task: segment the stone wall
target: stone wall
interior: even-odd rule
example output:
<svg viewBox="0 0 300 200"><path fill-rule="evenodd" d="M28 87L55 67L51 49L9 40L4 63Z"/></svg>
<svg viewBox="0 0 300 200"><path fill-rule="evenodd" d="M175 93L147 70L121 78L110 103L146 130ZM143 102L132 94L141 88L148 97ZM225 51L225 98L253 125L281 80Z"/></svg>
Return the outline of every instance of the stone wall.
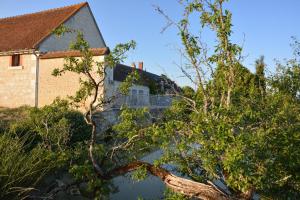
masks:
<svg viewBox="0 0 300 200"><path fill-rule="evenodd" d="M52 59L40 59L39 73L38 102L38 106L40 107L51 104L55 98L59 97L62 98L66 98L67 96L74 95L79 88L79 81L80 77L78 74L71 72L67 72L61 76L56 77L51 75L55 68L62 68L64 63L65 62L63 58L54 58ZM104 56L95 56L94 59L96 61L103 61ZM83 104L80 110L84 111L84 106ZM100 94L103 93L101 89Z"/></svg>
<svg viewBox="0 0 300 200"><path fill-rule="evenodd" d="M24 105L35 106L35 87L36 65L36 59L35 55L31 54L20 55L21 64L20 62L21 66L11 67L11 56L0 56L0 107L7 107L11 108L14 107L18 107Z"/></svg>
<svg viewBox="0 0 300 200"><path fill-rule="evenodd" d="M18 107L23 105L36 106L36 68L37 64L36 56L32 54L28 54L26 55L21 55L21 66L15 67L10 67L11 60L11 56L0 56L0 107ZM62 68L65 61L64 58L52 58L50 59L39 59L38 79L37 90L37 106L40 107L51 104L56 97L65 98L70 95L74 95L79 88L79 81L80 77L77 73L68 72L59 77L52 76L52 73L55 68ZM144 102L140 106L145 106L149 104L149 88L141 85L133 85L130 89L129 97L132 97L130 101ZM117 81L113 81L113 74L112 69L107 68L106 74L105 87L99 91L99 95L103 94L105 88L105 96L109 98L114 95L118 95L118 89L121 83ZM104 61L104 56L95 56L93 60L100 62ZM82 104L80 110L84 111L86 105Z"/></svg>
<svg viewBox="0 0 300 200"><path fill-rule="evenodd" d="M21 66L11 67L11 56L0 56L0 107L6 107L10 108L19 107L24 105L35 106L36 90L36 56L32 54L28 54L26 55L21 55ZM62 68L65 61L64 58L54 58L52 59L39 59L38 85L37 102L38 107L40 107L51 104L55 98L59 97L62 98L66 98L67 96L74 95L79 88L79 75L75 73L69 72L60 77L56 77L52 76L52 73L55 68ZM95 56L93 60L100 62L104 61L104 56ZM83 104L80 109L80 110L84 111L85 109ZM103 87L99 92L100 96L103 92Z"/></svg>

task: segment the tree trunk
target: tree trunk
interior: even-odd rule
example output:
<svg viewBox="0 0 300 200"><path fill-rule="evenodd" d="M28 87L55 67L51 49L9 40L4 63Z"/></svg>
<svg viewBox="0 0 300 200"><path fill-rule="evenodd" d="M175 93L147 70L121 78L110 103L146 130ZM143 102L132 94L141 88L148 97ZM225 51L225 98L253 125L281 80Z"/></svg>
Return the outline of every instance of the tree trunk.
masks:
<svg viewBox="0 0 300 200"><path fill-rule="evenodd" d="M165 183L167 187L171 189L175 192L180 193L188 197L206 200L228 200L233 199L219 190L218 190L212 186L207 184L197 182L184 178L179 177L171 173L164 169L145 162L137 161L124 166L117 168L106 174L105 178L110 179L116 176L124 174L133 171L142 166L146 167L147 171L153 175L159 177Z"/></svg>

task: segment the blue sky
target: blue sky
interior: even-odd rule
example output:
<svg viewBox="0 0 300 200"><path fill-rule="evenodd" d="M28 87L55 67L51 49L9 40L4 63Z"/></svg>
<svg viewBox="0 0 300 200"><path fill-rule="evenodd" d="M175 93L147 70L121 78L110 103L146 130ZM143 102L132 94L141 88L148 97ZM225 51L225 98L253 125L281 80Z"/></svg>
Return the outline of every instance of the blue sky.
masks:
<svg viewBox="0 0 300 200"><path fill-rule="evenodd" d="M131 62L144 61L144 65L147 71L153 72L159 74L166 73L181 85L188 84L187 80L183 78L181 73L174 63L180 63L180 56L175 48L180 46L180 41L175 28L170 28L162 34L160 32L165 23L164 18L154 11L153 5L159 5L172 18L176 20L180 18L182 8L177 2L177 0L88 0L107 45L112 48L115 44L128 41L132 39L137 42L137 49L131 53L125 64L130 65ZM227 6L233 14L233 32L232 40L239 44L244 43L244 65L253 71L255 59L261 55L265 55L269 70L274 71L274 60L275 58L280 60L291 57L292 53L290 46L291 41L291 36L297 36L300 40L300 0L294 0L231 0ZM39 11L78 3L83 0L0 0L0 18ZM203 38L208 44L213 43L213 37L208 35Z"/></svg>

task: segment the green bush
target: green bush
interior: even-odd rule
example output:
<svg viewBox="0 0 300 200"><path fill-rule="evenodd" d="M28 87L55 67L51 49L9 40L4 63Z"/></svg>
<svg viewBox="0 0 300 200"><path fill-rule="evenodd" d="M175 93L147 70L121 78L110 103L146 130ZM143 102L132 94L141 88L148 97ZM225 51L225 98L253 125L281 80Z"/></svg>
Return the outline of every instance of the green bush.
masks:
<svg viewBox="0 0 300 200"><path fill-rule="evenodd" d="M41 179L55 170L67 168L71 157L80 143L90 138L91 128L85 122L82 113L71 109L67 101L57 100L50 105L40 108L23 107L14 109L1 109L0 114L0 199L21 199L29 195L36 185Z"/></svg>
<svg viewBox="0 0 300 200"><path fill-rule="evenodd" d="M89 139L91 130L91 128L85 123L83 115L80 112L70 109L68 102L60 100L56 100L52 105L46 106L42 108L30 108L27 110L28 112L26 117L10 124L8 132L19 137L29 134L28 140L35 141L30 144L37 144L42 143L46 148L55 150L56 149L63 149L74 146L75 143Z"/></svg>

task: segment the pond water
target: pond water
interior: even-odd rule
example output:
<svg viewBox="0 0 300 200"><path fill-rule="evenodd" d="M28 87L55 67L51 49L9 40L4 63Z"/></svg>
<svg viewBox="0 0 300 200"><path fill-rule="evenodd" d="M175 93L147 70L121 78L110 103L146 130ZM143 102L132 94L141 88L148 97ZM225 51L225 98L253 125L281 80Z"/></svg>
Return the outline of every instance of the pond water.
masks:
<svg viewBox="0 0 300 200"><path fill-rule="evenodd" d="M151 175L146 178L145 180L137 182L131 179L130 174L130 173L125 176L120 176L114 179L113 178L113 182L118 188L118 192L110 196L110 199L115 200L135 200L139 198L137 197L141 197L144 199L162 199L164 191L165 191L165 186L161 179ZM160 157L162 153L159 149L158 151L153 152L146 156L142 158L143 161L150 162L150 164L154 160Z"/></svg>
<svg viewBox="0 0 300 200"><path fill-rule="evenodd" d="M125 176L120 176L114 179L113 180L114 185L118 187L118 192L110 196L110 199L115 200L135 200L139 198L137 197L141 197L146 200L152 199L151 200L163 199L163 194L165 190L165 186L161 179L151 175L144 180L139 182L132 180L129 173ZM162 150L158 150L153 152L142 158L142 160L151 163L156 159L162 156ZM230 194L230 192L226 186L222 181L218 180L211 181L217 186L223 190ZM176 175L178 175L174 169L171 165L164 165L164 169L165 168L170 171Z"/></svg>

